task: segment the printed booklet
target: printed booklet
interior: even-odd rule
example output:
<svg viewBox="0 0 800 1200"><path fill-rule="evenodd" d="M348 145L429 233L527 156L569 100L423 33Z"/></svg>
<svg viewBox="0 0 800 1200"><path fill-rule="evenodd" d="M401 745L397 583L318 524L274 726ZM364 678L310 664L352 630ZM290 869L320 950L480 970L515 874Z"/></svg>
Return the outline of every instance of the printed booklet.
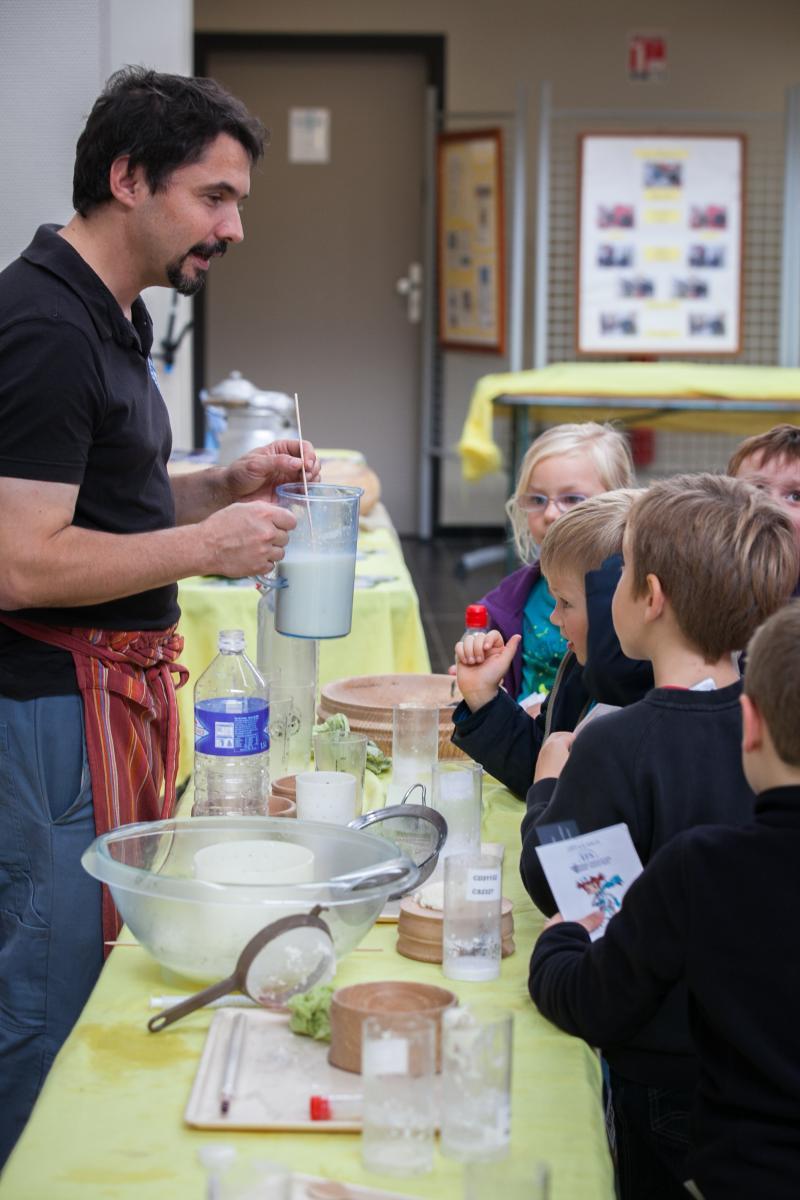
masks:
<svg viewBox="0 0 800 1200"><path fill-rule="evenodd" d="M559 910L565 920L578 920L597 910L604 916L603 924L590 935L593 941L602 936L608 921L620 908L627 889L643 869L626 824L622 823L582 835L551 841L537 848L537 854Z"/></svg>

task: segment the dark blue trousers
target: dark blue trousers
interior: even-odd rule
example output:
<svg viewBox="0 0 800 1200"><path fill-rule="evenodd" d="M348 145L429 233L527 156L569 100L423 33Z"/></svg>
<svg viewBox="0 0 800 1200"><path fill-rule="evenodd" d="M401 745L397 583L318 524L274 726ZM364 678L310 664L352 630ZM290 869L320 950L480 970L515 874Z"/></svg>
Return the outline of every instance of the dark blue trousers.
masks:
<svg viewBox="0 0 800 1200"><path fill-rule="evenodd" d="M86 756L81 696L73 695L16 701L0 696L0 1166L6 1160L22 1130L55 1055L77 1019L99 974L103 959L100 885L83 871L79 857L95 836L91 786Z"/></svg>
<svg viewBox="0 0 800 1200"><path fill-rule="evenodd" d="M609 1075L615 1134L620 1200L686 1200L687 1193L682 1182L687 1178L686 1157L690 1147L689 1132L689 1113L692 1102L692 1091L651 1087L625 1079L610 1068Z"/></svg>

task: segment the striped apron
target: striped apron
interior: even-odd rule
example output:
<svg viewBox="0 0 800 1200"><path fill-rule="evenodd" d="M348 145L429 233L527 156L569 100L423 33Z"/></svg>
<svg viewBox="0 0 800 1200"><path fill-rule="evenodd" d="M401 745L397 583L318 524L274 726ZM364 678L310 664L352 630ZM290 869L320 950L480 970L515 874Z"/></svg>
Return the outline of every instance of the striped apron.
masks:
<svg viewBox="0 0 800 1200"><path fill-rule="evenodd" d="M183 647L183 638L172 629L151 631L109 631L96 629L51 627L1 614L0 622L27 637L71 652L83 703L87 756L91 778L96 835L131 822L168 818L174 811L179 749L179 717L175 691L186 683L189 672L176 660ZM122 926L106 886L102 890L104 940L113 942Z"/></svg>

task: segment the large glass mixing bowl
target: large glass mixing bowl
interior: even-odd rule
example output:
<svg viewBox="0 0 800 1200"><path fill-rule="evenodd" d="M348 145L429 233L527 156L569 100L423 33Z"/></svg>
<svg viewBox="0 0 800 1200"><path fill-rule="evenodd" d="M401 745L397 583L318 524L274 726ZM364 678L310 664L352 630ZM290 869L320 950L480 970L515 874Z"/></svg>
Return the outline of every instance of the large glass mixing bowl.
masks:
<svg viewBox="0 0 800 1200"><path fill-rule="evenodd" d="M162 965L183 976L202 981L222 978L233 971L240 953L250 938L272 921L322 905L339 959L357 945L374 923L390 893L414 887L419 869L392 843L373 834L317 822L292 822L271 818L213 817L124 825L97 838L83 854L82 863L88 873L108 886L121 917L144 948Z"/></svg>

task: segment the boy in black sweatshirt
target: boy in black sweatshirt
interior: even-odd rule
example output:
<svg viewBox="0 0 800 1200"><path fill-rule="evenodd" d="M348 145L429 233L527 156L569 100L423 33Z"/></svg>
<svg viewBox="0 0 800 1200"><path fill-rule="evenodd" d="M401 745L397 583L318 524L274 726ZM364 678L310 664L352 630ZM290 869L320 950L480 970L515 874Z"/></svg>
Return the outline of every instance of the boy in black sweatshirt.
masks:
<svg viewBox="0 0 800 1200"><path fill-rule="evenodd" d="M800 1191L800 1024L797 1018L800 960L793 933L794 915L800 903L800 605L796 600L767 620L750 643L742 699L744 773L758 797L752 821L737 828L705 825L680 834L660 850L628 892L621 912L609 923L604 938L593 945L586 934L602 920L596 916L565 924L557 915L538 940L531 963L530 992L541 1011L562 1028L602 1047L627 1042L649 1021L677 982L687 989L691 1030L700 1069L691 1122L691 1148L685 1173L705 1200L795 1200ZM637 1197L652 1194L640 1186Z"/></svg>
<svg viewBox="0 0 800 1200"><path fill-rule="evenodd" d="M754 798L741 767L740 679L733 652L742 649L759 623L786 602L797 576L797 546L787 514L749 485L721 476L680 476L654 485L632 507L623 542L624 569L611 608L623 652L652 661L656 687L637 703L591 722L579 735L552 734L540 752L523 825L522 875L527 889L538 906L550 914L556 909L536 854L539 825L574 821L580 834L625 821L643 863L680 831L702 823L741 825L752 818ZM622 1194L625 1199L680 1196L688 1140L687 1119L697 1067L690 1042L684 989L672 986L654 1008L647 1023L627 1037L603 1044L610 1077ZM549 580L567 636L576 619L567 582Z"/></svg>

